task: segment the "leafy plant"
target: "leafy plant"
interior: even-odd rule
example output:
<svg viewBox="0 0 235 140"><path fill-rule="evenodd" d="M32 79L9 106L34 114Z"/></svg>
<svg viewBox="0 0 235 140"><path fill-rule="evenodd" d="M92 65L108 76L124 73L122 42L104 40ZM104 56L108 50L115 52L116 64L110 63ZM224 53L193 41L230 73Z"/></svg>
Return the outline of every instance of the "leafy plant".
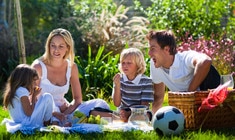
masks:
<svg viewBox="0 0 235 140"><path fill-rule="evenodd" d="M77 56L76 55L75 62L77 63L80 75L79 76L80 79L83 92L83 95L87 95L87 94L94 98L98 97L102 98L101 96L96 94L102 93L102 96L104 96L104 98L109 98L110 95L112 91L112 79L114 75L118 72L118 68L117 67L119 59L119 54L112 56L112 52L109 52L105 54L104 53L105 46L101 46L95 56L92 55L91 51L91 47L88 47L88 55L87 53L88 58L86 59L82 59L81 57ZM103 92L108 93L104 95ZM87 96L82 96L85 97Z"/></svg>
<svg viewBox="0 0 235 140"><path fill-rule="evenodd" d="M227 20L228 22L226 27L227 35L228 37L233 39L234 41L235 37L235 33L234 35L235 29L235 1L232 2L231 0L229 11L230 14L227 16Z"/></svg>
<svg viewBox="0 0 235 140"><path fill-rule="evenodd" d="M135 0L136 9L138 9L144 13L148 18L151 24L148 26L152 29L172 29L176 31L177 36L184 36L188 31L193 37L197 38L203 36L206 38L210 37L212 33L213 34L228 33L227 36L231 37L235 28L234 23L229 21L234 21L234 15L231 14L233 11L235 3L230 0L217 1L207 0L200 0L196 1L188 0L151 0L152 5L146 8L141 5L140 0Z"/></svg>
<svg viewBox="0 0 235 140"><path fill-rule="evenodd" d="M64 18L70 17L73 10L71 6L69 5L69 1L67 0L58 0L54 1L48 0L49 1L41 0L21 0L22 21L23 23L25 43L26 51L27 56L32 55L39 53L43 54L44 50L44 46L43 48L46 39L51 30L61 27L67 29L73 33L71 29L69 28L73 26L67 22L65 24Z"/></svg>
<svg viewBox="0 0 235 140"><path fill-rule="evenodd" d="M82 35L83 40L86 44L91 46L93 52L91 53L95 54L99 46L104 46L106 47L105 52L109 52L112 51L114 55L115 54L119 53L125 46L127 43L129 46L136 47L142 47L146 44L143 44L144 38L145 40L145 35L148 30L147 27L148 21L146 18L142 17L135 17L129 18L126 14L129 9L130 8L126 8L122 5L120 5L120 6L116 8L114 12L111 10L103 8L100 14L98 10L98 12L93 10L93 15L89 16L87 20L88 20L90 25L88 26L79 26L79 22L76 21L76 26L78 30L78 31L82 32L83 36Z"/></svg>

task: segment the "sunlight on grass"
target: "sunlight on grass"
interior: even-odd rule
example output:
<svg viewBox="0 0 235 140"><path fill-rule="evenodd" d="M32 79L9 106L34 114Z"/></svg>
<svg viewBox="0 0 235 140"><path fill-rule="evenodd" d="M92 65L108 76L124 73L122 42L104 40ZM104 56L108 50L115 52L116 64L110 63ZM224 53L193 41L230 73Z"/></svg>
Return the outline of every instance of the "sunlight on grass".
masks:
<svg viewBox="0 0 235 140"><path fill-rule="evenodd" d="M168 92L166 92L164 98L163 106L168 106Z"/></svg>
<svg viewBox="0 0 235 140"><path fill-rule="evenodd" d="M111 110L116 110L118 108L113 104L112 100L109 104Z"/></svg>
<svg viewBox="0 0 235 140"><path fill-rule="evenodd" d="M4 120L2 119L4 118L8 118L9 116L9 114L7 110L6 110L2 108L4 107L0 106L0 113L1 111L0 116L0 121Z"/></svg>

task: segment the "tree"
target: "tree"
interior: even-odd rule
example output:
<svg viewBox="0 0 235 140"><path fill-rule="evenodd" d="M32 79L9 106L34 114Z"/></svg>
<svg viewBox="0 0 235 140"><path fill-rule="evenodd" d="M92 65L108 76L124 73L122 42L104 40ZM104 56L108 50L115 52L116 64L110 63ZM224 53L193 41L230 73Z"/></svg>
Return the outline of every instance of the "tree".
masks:
<svg viewBox="0 0 235 140"><path fill-rule="evenodd" d="M15 0L16 15L17 21L17 28L18 28L17 32L18 40L19 56L20 59L19 60L20 63L26 63L26 56L25 49L24 36L22 22L21 13L20 2L19 0Z"/></svg>
<svg viewBox="0 0 235 140"><path fill-rule="evenodd" d="M6 0L0 0L0 30L5 29L3 28L7 29L8 27L8 25L6 19Z"/></svg>

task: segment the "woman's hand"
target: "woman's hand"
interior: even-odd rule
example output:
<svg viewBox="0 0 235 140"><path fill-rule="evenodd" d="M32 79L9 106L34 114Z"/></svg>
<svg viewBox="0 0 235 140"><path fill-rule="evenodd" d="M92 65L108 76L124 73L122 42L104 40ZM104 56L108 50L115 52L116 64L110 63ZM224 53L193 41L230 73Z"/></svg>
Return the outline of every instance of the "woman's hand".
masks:
<svg viewBox="0 0 235 140"><path fill-rule="evenodd" d="M67 118L68 117L64 114L59 112L53 112L53 116L60 120L60 122L63 122L61 123L66 122Z"/></svg>
<svg viewBox="0 0 235 140"><path fill-rule="evenodd" d="M67 110L69 106L67 103L65 103L58 108L60 108L60 112L64 113L66 109Z"/></svg>

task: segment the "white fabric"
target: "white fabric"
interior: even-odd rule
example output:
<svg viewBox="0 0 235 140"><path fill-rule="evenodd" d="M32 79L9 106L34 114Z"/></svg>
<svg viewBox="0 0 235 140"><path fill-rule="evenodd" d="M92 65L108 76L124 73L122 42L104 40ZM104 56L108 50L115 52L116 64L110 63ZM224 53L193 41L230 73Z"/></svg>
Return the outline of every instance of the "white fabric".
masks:
<svg viewBox="0 0 235 140"><path fill-rule="evenodd" d="M139 74L135 77L136 78L129 82L132 82L133 84L138 85L141 79L142 75L143 74ZM124 82L130 81L129 80L125 74L122 74L122 75Z"/></svg>
<svg viewBox="0 0 235 140"><path fill-rule="evenodd" d="M28 118L24 112L23 107L21 103L20 98L24 96L29 96L29 91L25 88L23 87L19 87L16 91L15 96L12 101L13 107L10 105L8 106L10 115L13 120L17 123L18 123L22 122L22 124L28 125L26 124L30 122L26 119L31 119L29 118ZM26 121L24 122L22 121Z"/></svg>
<svg viewBox="0 0 235 140"><path fill-rule="evenodd" d="M91 99L93 100L86 101L79 105L77 109L79 111L83 113L87 116L89 116L90 110L96 107L100 107L106 109L110 109L109 105L103 100L101 99Z"/></svg>
<svg viewBox="0 0 235 140"><path fill-rule="evenodd" d="M47 78L47 69L45 64L41 61L39 61L40 64L42 68L42 74L40 86L42 89L42 93L48 92L48 93L52 94L53 97L55 101L56 106L58 106L53 110L60 113L59 106L60 106L66 102L69 102L65 99L64 95L68 92L70 84L71 71L71 67L69 66L70 62L71 61L67 60L68 63L66 75L67 82L66 85L62 86L58 86L51 83ZM109 109L109 106L104 100L100 99L95 99L87 101L79 105L77 109L81 112L89 116L89 111L95 107L101 107L107 109Z"/></svg>
<svg viewBox="0 0 235 140"><path fill-rule="evenodd" d="M25 88L21 87L17 89L16 94L16 95L13 100L13 108L10 104L8 108L10 113L11 119L6 119L6 118L1 122L4 124L6 124L7 131L13 133L22 128L27 127L39 127L43 126L43 122L46 121L50 120L50 119L52 116L53 103L53 99L51 95L46 93L41 95L35 105L34 111L33 112L31 116L29 116L25 115L20 99L23 96L27 96L29 95L29 91Z"/></svg>
<svg viewBox="0 0 235 140"><path fill-rule="evenodd" d="M191 82L192 79L194 74L194 70L193 59L195 56L200 57L200 53L199 53L195 51L185 51L181 53L177 53L175 56L174 61L172 65L169 70L169 75L167 72L166 73L162 67L159 68L155 68L154 63L151 59L150 64L150 76L155 84L161 83L162 82L172 91L188 91L188 87Z"/></svg>
<svg viewBox="0 0 235 140"><path fill-rule="evenodd" d="M47 69L45 64L41 61L39 61L40 64L42 68L42 74L41 79L40 86L42 89L42 91L40 92L44 93L46 92L51 94L53 97L54 101L56 105L56 106L60 106L67 102L67 101L64 97L67 92L68 92L70 84L71 70L71 68L69 64L71 62L67 61L68 63L68 65L66 75L66 80L67 80L66 84L62 86L58 86L51 83L47 78Z"/></svg>

